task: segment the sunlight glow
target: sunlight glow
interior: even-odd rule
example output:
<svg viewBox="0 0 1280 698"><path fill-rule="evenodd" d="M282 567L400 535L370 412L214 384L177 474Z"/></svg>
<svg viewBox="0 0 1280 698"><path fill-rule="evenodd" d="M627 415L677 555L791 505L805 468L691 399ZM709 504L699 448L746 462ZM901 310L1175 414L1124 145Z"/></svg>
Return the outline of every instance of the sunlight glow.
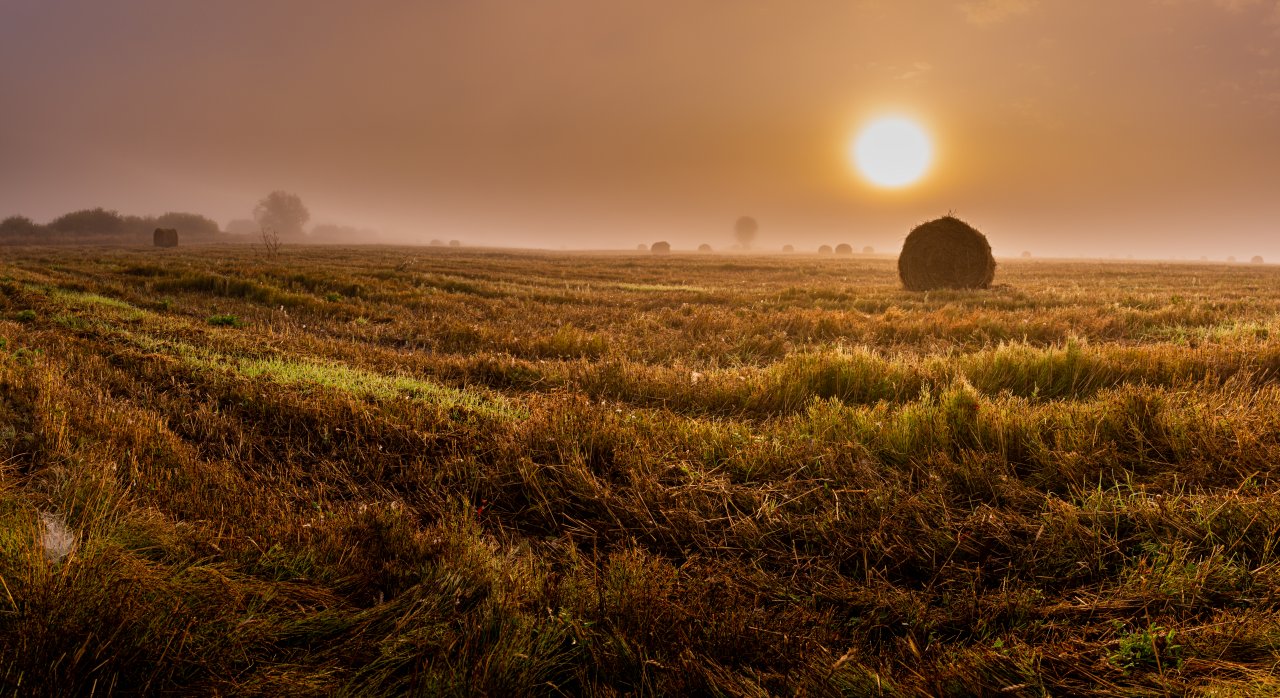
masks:
<svg viewBox="0 0 1280 698"><path fill-rule="evenodd" d="M850 154L854 164L864 177L874 184L886 188L900 188L916 182L926 173L933 158L932 144L924 129L912 120L901 117L887 117L876 120L865 127L856 138Z"/></svg>

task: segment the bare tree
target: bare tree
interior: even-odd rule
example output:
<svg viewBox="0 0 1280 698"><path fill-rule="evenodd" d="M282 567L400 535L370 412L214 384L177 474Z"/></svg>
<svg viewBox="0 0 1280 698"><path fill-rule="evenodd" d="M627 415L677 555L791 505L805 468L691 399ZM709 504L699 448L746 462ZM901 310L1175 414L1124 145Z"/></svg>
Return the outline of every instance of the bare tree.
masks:
<svg viewBox="0 0 1280 698"><path fill-rule="evenodd" d="M280 237L274 229L263 226L260 230L260 237L266 254L269 259L274 259L279 256L280 251L282 244Z"/></svg>

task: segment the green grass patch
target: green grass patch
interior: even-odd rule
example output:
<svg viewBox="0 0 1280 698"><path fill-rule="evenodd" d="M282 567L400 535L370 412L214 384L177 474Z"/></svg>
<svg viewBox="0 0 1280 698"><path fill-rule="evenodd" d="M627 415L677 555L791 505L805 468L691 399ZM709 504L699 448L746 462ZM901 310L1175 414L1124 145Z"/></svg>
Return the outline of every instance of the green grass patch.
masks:
<svg viewBox="0 0 1280 698"><path fill-rule="evenodd" d="M225 327L231 327L236 328L243 327L245 323L238 316L226 314L216 314L211 316L207 319L207 323L212 326Z"/></svg>

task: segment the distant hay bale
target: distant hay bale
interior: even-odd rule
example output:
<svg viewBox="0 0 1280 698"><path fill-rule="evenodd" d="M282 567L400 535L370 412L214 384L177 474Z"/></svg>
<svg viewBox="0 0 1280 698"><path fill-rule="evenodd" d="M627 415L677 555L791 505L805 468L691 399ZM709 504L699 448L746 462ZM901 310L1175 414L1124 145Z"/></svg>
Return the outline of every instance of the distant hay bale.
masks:
<svg viewBox="0 0 1280 698"><path fill-rule="evenodd" d="M176 229L172 228L155 228L153 235L153 243L155 247L176 247L178 244L178 234Z"/></svg>
<svg viewBox="0 0 1280 698"><path fill-rule="evenodd" d="M905 288L914 291L923 291L946 288L959 289L984 289L989 287L994 277L996 265L989 243L983 234L957 218L947 216L917 226L907 236L898 260L899 276Z"/></svg>
<svg viewBox="0 0 1280 698"><path fill-rule="evenodd" d="M1032 253L1029 251L1023 251L1020 256L1024 259L1029 259L1032 257Z"/></svg>
<svg viewBox="0 0 1280 698"><path fill-rule="evenodd" d="M864 246L861 253L868 255L874 254L876 252L872 246Z"/></svg>
<svg viewBox="0 0 1280 698"><path fill-rule="evenodd" d="M661 241L651 244L650 249L651 253L657 255L663 255L670 254L671 250L671 247L669 243L665 241Z"/></svg>
<svg viewBox="0 0 1280 698"><path fill-rule="evenodd" d="M434 239L429 242L429 245L434 247L439 246L443 246L444 244L441 240L437 239Z"/></svg>
<svg viewBox="0 0 1280 698"><path fill-rule="evenodd" d="M1235 256L1228 256L1226 260L1229 263L1236 263L1236 260L1237 261Z"/></svg>
<svg viewBox="0 0 1280 698"><path fill-rule="evenodd" d="M1250 259L1252 264L1263 264L1265 259L1261 256L1254 256Z"/></svg>
<svg viewBox="0 0 1280 698"><path fill-rule="evenodd" d="M637 251L645 252L649 251L649 246L643 243L637 244Z"/></svg>
<svg viewBox="0 0 1280 698"><path fill-rule="evenodd" d="M782 251L785 253L790 253L794 252L794 246L790 244L783 245Z"/></svg>
<svg viewBox="0 0 1280 698"><path fill-rule="evenodd" d="M845 243L841 243L836 246L835 251L836 254L849 255L853 254L853 249L851 245Z"/></svg>
<svg viewBox="0 0 1280 698"><path fill-rule="evenodd" d="M831 254L833 251L832 247L824 244L818 248L818 254Z"/></svg>
<svg viewBox="0 0 1280 698"><path fill-rule="evenodd" d="M713 251L713 248L708 243L703 243L697 248L699 253L709 253Z"/></svg>
<svg viewBox="0 0 1280 698"><path fill-rule="evenodd" d="M455 239L456 240L450 240L448 244L452 247L458 247L462 246L460 241Z"/></svg>

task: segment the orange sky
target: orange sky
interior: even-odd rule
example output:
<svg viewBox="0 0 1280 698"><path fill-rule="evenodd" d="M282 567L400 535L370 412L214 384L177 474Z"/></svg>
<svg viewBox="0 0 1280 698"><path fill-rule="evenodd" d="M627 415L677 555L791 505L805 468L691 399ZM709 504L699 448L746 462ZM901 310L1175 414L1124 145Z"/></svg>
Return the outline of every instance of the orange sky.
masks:
<svg viewBox="0 0 1280 698"><path fill-rule="evenodd" d="M188 209L225 221L247 216L256 200L272 189L294 190L312 208L313 220L380 228L400 240L459 238L481 243L560 247L632 247L641 240L728 246L735 218L747 213L761 220L760 247L846 242L893 251L912 224L953 210L988 233L998 254L1182 256L1280 254L1280 0L843 0L656 2L437 0L430 2L173 2L169 0L0 0L0 216L22 213L42 221L72 209L98 205L134 214ZM929 178L918 186L890 193L868 187L847 164L847 144L861 121L885 109L915 115L933 132L938 160Z"/></svg>

